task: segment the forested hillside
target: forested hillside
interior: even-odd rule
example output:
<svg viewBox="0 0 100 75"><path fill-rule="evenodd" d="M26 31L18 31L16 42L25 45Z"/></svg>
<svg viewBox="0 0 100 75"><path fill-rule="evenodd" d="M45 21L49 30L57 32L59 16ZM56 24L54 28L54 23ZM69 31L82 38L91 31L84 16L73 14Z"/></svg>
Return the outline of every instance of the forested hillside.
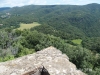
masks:
<svg viewBox="0 0 100 75"><path fill-rule="evenodd" d="M80 69L84 72L90 75L100 75L100 41L100 17L100 4L90 4L81 6L73 5L31 5L19 7L16 7L5 9L1 11L0 12L0 61L2 62L9 60L11 60L15 58L35 52L47 47L52 46L53 46L60 50L64 53L67 54L71 62L72 62L76 65L78 69ZM28 25L33 24L35 23L39 25L31 26L34 28L28 29L24 29L23 25ZM21 31L20 29L21 24L22 24L23 24L22 29Z"/></svg>
<svg viewBox="0 0 100 75"><path fill-rule="evenodd" d="M100 28L99 30L100 24L100 16L99 18L100 14L99 15L100 11L100 5L98 4L90 4L82 6L68 5L53 5L49 6L51 5L46 6L40 5L36 6L38 5L32 5L20 7L13 7L13 8L6 11L4 11L3 15L7 15L5 14L8 13L10 14L10 18L8 19L9 18L4 18L2 22L0 19L0 22L7 26L8 26L9 23L12 27L14 24L14 26L19 27L15 25L18 25L20 23L18 22L30 23L34 21L36 21L42 24L45 24L51 26L56 29L60 31L64 32L71 36L73 36L69 34L73 34L74 37L77 38L85 36L94 37L99 37L100 35Z"/></svg>

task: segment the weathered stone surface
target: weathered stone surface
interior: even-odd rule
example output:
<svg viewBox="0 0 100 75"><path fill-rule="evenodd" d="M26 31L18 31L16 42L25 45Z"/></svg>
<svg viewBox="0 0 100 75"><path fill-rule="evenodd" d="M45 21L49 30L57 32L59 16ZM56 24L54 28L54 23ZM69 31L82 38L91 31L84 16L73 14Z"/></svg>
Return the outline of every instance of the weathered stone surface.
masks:
<svg viewBox="0 0 100 75"><path fill-rule="evenodd" d="M32 54L18 58L14 60L0 63L0 75L22 75L28 72L35 70L37 68L42 66L43 65L48 71L50 75L85 75L84 73L79 70L77 70L75 65L69 61L69 58L64 54L62 54L62 52L53 47L49 47L49 48L44 49L33 54Z"/></svg>

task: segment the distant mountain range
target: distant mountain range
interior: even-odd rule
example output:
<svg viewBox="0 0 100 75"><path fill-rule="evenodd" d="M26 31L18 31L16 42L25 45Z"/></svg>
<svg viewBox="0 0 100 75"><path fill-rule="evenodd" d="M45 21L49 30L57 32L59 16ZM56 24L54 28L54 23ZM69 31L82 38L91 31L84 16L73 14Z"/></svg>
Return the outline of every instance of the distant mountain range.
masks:
<svg viewBox="0 0 100 75"><path fill-rule="evenodd" d="M28 22L38 21L39 23L48 25L56 29L57 30L59 30L65 33L72 34L79 36L84 36L95 37L99 37L100 35L100 4L92 3L94 4L82 5L84 6L80 5L81 6L75 5L31 5L20 7L15 7L11 8L7 7L8 8L0 8L0 11L6 10L3 12L10 12L8 13L12 14L10 18L15 17L17 18L15 20L18 22L25 22L30 23ZM23 17L23 19L19 19L21 18ZM26 19L27 17L27 21Z"/></svg>
<svg viewBox="0 0 100 75"><path fill-rule="evenodd" d="M2 7L1 9L0 7L0 11L2 11L10 9L10 7Z"/></svg>

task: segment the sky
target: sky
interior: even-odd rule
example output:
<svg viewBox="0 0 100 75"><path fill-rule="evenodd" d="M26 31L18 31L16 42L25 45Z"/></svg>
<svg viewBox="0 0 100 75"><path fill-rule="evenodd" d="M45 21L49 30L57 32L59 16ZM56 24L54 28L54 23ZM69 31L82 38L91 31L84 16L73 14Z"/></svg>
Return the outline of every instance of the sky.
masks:
<svg viewBox="0 0 100 75"><path fill-rule="evenodd" d="M36 5L70 5L68 4L73 5L84 5L92 3L99 3L100 5L100 0L0 0L0 7L13 7L18 6L31 5L31 4Z"/></svg>

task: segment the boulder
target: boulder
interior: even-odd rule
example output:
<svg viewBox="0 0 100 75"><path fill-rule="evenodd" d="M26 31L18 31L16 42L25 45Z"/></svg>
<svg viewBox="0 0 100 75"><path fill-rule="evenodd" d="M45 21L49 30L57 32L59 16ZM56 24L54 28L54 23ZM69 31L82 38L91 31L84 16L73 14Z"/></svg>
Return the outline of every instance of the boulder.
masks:
<svg viewBox="0 0 100 75"><path fill-rule="evenodd" d="M32 54L31 54L21 57L18 58L10 61L2 62L0 64L0 75L86 75L86 74L79 70L78 71L76 67L73 63L72 64L69 60L68 56L64 54L61 54L63 53L59 50L51 46L52 47L49 47L47 48Z"/></svg>

